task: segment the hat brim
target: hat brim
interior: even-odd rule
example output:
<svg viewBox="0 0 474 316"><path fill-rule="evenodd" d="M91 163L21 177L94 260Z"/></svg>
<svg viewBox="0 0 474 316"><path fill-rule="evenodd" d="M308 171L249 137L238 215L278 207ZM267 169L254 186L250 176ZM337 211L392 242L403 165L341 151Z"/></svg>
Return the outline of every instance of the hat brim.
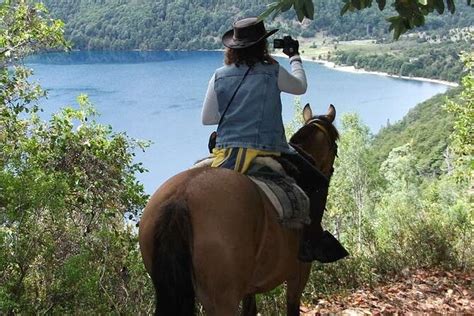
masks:
<svg viewBox="0 0 474 316"><path fill-rule="evenodd" d="M229 48L237 49L242 48L246 48L251 46L267 38L277 32L280 29L276 29L269 31L263 36L258 39L252 41L242 40L234 40L233 36L234 34L234 30L232 29L228 31L223 35L222 40L223 45Z"/></svg>

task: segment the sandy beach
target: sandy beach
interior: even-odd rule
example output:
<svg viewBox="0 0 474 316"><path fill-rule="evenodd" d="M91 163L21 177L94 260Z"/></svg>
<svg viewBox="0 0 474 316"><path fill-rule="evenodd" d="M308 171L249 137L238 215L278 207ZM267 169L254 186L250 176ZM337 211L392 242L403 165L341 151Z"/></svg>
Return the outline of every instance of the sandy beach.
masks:
<svg viewBox="0 0 474 316"><path fill-rule="evenodd" d="M353 67L355 66L338 65L332 62L326 60L314 59L303 56L301 56L302 60L321 64L327 67L338 71L342 71L351 73L362 74L370 74L388 77L400 79L420 81L435 83L446 85L452 87L456 87L460 85L458 83L442 80L419 77L401 76L389 74L384 72L374 71L368 71L364 69L360 69ZM272 53L273 56L280 57L288 57L281 53Z"/></svg>

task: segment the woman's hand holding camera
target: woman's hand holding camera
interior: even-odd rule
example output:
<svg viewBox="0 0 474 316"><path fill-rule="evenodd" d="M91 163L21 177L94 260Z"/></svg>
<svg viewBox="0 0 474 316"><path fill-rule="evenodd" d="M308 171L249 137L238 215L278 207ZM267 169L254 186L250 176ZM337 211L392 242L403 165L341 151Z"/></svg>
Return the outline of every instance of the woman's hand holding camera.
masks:
<svg viewBox="0 0 474 316"><path fill-rule="evenodd" d="M283 48L283 53L290 57L290 58L295 55L299 54L298 50L299 48L299 43L298 41L291 38L291 36L284 36L283 39L275 39L274 42L274 48Z"/></svg>
<svg viewBox="0 0 474 316"><path fill-rule="evenodd" d="M284 50L283 48L283 53L290 57L294 56L299 54L299 42L296 40L291 39L291 37L289 37L289 41L290 39L288 46L285 46Z"/></svg>

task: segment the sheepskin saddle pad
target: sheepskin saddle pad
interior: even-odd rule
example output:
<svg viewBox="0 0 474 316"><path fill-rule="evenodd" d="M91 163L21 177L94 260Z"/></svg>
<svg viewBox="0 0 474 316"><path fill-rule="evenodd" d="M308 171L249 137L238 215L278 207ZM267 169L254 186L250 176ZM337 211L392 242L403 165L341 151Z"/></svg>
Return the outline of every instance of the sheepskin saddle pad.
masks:
<svg viewBox="0 0 474 316"><path fill-rule="evenodd" d="M276 210L280 223L285 227L292 229L299 229L310 223L309 210L309 198L301 188L296 184L295 180L288 175L280 163L271 157L257 157L246 174L265 194ZM207 167L211 166L213 160L212 156L196 162L191 168Z"/></svg>

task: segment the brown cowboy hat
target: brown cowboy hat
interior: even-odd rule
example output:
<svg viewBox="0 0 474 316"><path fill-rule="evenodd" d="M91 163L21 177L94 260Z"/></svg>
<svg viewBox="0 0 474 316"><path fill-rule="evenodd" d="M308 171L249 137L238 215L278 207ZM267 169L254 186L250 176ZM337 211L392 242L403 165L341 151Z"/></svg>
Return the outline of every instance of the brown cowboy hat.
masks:
<svg viewBox="0 0 474 316"><path fill-rule="evenodd" d="M268 32L266 30L263 21L256 17L250 17L235 21L233 24L233 29L228 31L223 35L222 40L223 45L229 48L237 49L249 47L265 39L273 34L279 30L275 29Z"/></svg>

